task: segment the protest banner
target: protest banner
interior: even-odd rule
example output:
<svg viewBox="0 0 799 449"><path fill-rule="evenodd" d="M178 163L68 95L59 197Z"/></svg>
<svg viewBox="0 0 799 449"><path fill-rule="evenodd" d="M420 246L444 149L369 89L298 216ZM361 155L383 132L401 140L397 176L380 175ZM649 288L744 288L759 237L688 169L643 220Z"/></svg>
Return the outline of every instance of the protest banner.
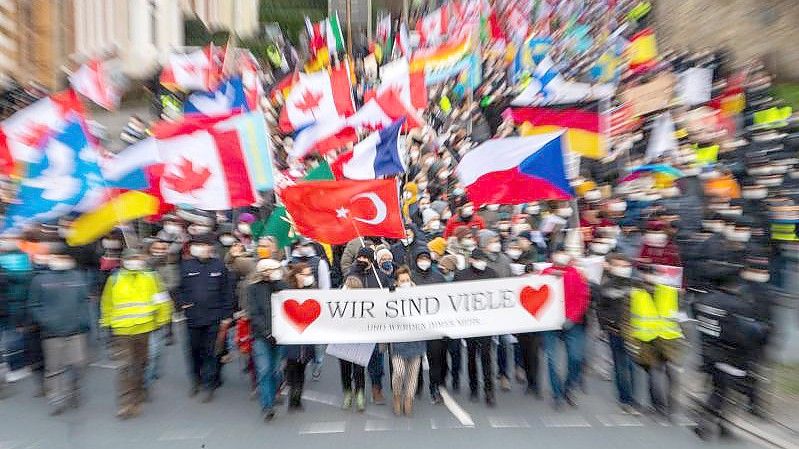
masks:
<svg viewBox="0 0 799 449"><path fill-rule="evenodd" d="M443 337L462 338L560 329L564 320L563 280L555 276L530 275L522 277L428 285L390 291L383 289L327 290L284 290L272 296L273 335L280 344L302 344L383 343L438 339Z"/></svg>
<svg viewBox="0 0 799 449"><path fill-rule="evenodd" d="M625 104L630 104L632 108L633 116L640 116L668 108L676 82L675 76L670 73L665 73L657 76L649 82L637 86L631 87L622 92L621 96Z"/></svg>

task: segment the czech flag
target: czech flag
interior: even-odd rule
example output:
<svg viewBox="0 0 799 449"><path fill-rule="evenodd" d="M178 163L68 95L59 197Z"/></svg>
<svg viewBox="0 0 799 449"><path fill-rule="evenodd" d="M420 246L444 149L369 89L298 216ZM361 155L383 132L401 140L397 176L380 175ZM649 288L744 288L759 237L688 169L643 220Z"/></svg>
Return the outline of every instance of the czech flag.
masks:
<svg viewBox="0 0 799 449"><path fill-rule="evenodd" d="M574 197L574 192L565 174L564 154L565 136L563 132L559 132L525 137L514 137L502 139L490 139L465 155L455 171L465 188L468 196L478 207L487 204L519 204L541 200L566 200Z"/></svg>
<svg viewBox="0 0 799 449"><path fill-rule="evenodd" d="M514 123L520 126L520 135L524 136L550 133L560 130L566 130L566 138L568 150L589 158L598 159L605 156L607 146L601 128L603 117L598 111L598 102L585 106L547 107L526 107L512 108L511 113Z"/></svg>

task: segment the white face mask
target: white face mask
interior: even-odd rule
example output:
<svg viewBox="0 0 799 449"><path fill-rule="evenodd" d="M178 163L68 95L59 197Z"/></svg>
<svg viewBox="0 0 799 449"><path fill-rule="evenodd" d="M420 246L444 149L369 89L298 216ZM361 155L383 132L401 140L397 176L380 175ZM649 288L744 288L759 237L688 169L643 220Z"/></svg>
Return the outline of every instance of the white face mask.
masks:
<svg viewBox="0 0 799 449"><path fill-rule="evenodd" d="M412 287L412 283L410 282L401 282L398 284L398 288L408 288Z"/></svg>
<svg viewBox="0 0 799 449"><path fill-rule="evenodd" d="M430 260L423 259L417 261L417 266L420 270L425 271L426 271L430 268L431 264Z"/></svg>
<svg viewBox="0 0 799 449"><path fill-rule="evenodd" d="M703 228L709 231L718 233L723 231L725 228L725 226L723 222L714 221L710 221L704 220L702 223Z"/></svg>
<svg viewBox="0 0 799 449"><path fill-rule="evenodd" d="M461 215L464 217L470 217L472 216L474 211L473 207L463 207L461 211Z"/></svg>
<svg viewBox="0 0 799 449"><path fill-rule="evenodd" d="M768 195L768 189L744 189L742 192L742 197L746 199L765 199Z"/></svg>
<svg viewBox="0 0 799 449"><path fill-rule="evenodd" d="M209 250L203 245L191 245L189 249L191 256L201 259L208 258L209 256Z"/></svg>
<svg viewBox="0 0 799 449"><path fill-rule="evenodd" d="M564 266L568 265L571 260L571 256L567 254L563 253L557 253L552 255L552 260L553 264L560 266Z"/></svg>
<svg viewBox="0 0 799 449"><path fill-rule="evenodd" d="M119 249L122 247L122 243L120 240L112 239L103 239L102 241L102 245L104 249Z"/></svg>
<svg viewBox="0 0 799 449"><path fill-rule="evenodd" d="M770 276L768 272L764 273L753 271L748 270L744 270L740 275L742 279L753 282L762 283L768 282L770 280Z"/></svg>
<svg viewBox="0 0 799 449"><path fill-rule="evenodd" d="M439 230L441 227L441 222L438 220L434 220L428 223L428 229L433 230Z"/></svg>
<svg viewBox="0 0 799 449"><path fill-rule="evenodd" d="M476 248L476 244L474 240L470 239L463 239L461 242L461 246L470 251L475 249Z"/></svg>
<svg viewBox="0 0 799 449"><path fill-rule="evenodd" d="M438 179L442 180L446 180L449 176L449 172L445 171L442 171L437 174Z"/></svg>
<svg viewBox="0 0 799 449"><path fill-rule="evenodd" d="M743 212L742 209L736 208L729 208L727 209L722 209L718 210L718 213L725 216L741 216Z"/></svg>
<svg viewBox="0 0 799 449"><path fill-rule="evenodd" d="M668 237L665 233L655 232L645 233L644 237L645 243L650 246L657 247L665 247L668 242Z"/></svg>
<svg viewBox="0 0 799 449"><path fill-rule="evenodd" d="M315 279L313 275L307 275L303 277L303 286L305 287L309 287L313 285L315 280Z"/></svg>
<svg viewBox="0 0 799 449"><path fill-rule="evenodd" d="M166 233L170 234L175 235L182 233L182 227L178 225L169 223L164 225L163 229Z"/></svg>
<svg viewBox="0 0 799 449"><path fill-rule="evenodd" d="M402 239L401 238L401 243L405 246L407 246L411 244L413 242L413 238L407 237Z"/></svg>
<svg viewBox="0 0 799 449"><path fill-rule="evenodd" d="M488 251L493 253L497 253L501 252L501 243L499 242L491 242L487 247Z"/></svg>
<svg viewBox="0 0 799 449"><path fill-rule="evenodd" d="M607 254L610 250L610 246L606 243L592 243L590 246L590 250L595 254L599 255L603 255Z"/></svg>
<svg viewBox="0 0 799 449"><path fill-rule="evenodd" d="M136 259L130 260L124 260L122 264L126 270L135 271L139 271L144 270L146 266L146 262L142 260Z"/></svg>
<svg viewBox="0 0 799 449"><path fill-rule="evenodd" d="M497 204L488 204L486 207L487 210L492 211L496 211L499 209L499 205Z"/></svg>
<svg viewBox="0 0 799 449"><path fill-rule="evenodd" d="M51 270L56 271L61 271L73 269L75 266L75 261L71 260L59 259L49 261L48 265Z"/></svg>
<svg viewBox="0 0 799 449"><path fill-rule="evenodd" d="M212 229L208 226L202 225L190 225L188 228L188 233L191 235L201 235L209 233Z"/></svg>
<svg viewBox="0 0 799 449"><path fill-rule="evenodd" d="M562 218L567 218L571 216L574 210L570 207L566 207L564 208L558 208L556 212L557 215Z"/></svg>
<svg viewBox="0 0 799 449"><path fill-rule="evenodd" d="M301 247L299 251L302 256L307 257L311 257L315 255L315 250L313 247L303 246L305 247Z"/></svg>
<svg viewBox="0 0 799 449"><path fill-rule="evenodd" d="M407 191L404 192L403 193L403 199L406 200L410 200L413 196L413 195L411 192Z"/></svg>
<svg viewBox="0 0 799 449"><path fill-rule="evenodd" d="M249 235L251 232L251 228L250 224L246 223L239 223L237 226L238 231L242 233L242 234Z"/></svg>
<svg viewBox="0 0 799 449"><path fill-rule="evenodd" d="M751 236L751 231L739 231L733 230L726 233L726 239L733 242L744 243L749 241Z"/></svg>
<svg viewBox="0 0 799 449"><path fill-rule="evenodd" d="M624 278L631 278L633 269L632 266L609 266L609 272L613 275Z"/></svg>
<svg viewBox="0 0 799 449"><path fill-rule="evenodd" d="M474 268L479 271L483 271L485 270L487 266L487 262L482 260L474 260L471 264L473 268Z"/></svg>
<svg viewBox="0 0 799 449"><path fill-rule="evenodd" d="M525 212L529 215L536 215L540 213L540 206L536 205L530 205L525 208Z"/></svg>
<svg viewBox="0 0 799 449"><path fill-rule="evenodd" d="M627 203L623 201L618 201L620 202L614 202L610 204L609 203L608 209L612 212L622 212L626 211L627 207Z"/></svg>
<svg viewBox="0 0 799 449"><path fill-rule="evenodd" d="M441 219L446 221L447 219L448 221L451 217L451 212L447 210L448 211L444 211L441 215Z"/></svg>
<svg viewBox="0 0 799 449"><path fill-rule="evenodd" d="M283 274L282 270L273 270L269 275L269 279L272 281L279 281L283 279Z"/></svg>
<svg viewBox="0 0 799 449"><path fill-rule="evenodd" d="M531 230L531 226L527 223L520 223L512 226L512 230L513 234L518 235L524 232L529 231Z"/></svg>
<svg viewBox="0 0 799 449"><path fill-rule="evenodd" d="M224 235L219 238L221 244L225 246L232 246L236 241L235 237L228 235Z"/></svg>
<svg viewBox="0 0 799 449"><path fill-rule="evenodd" d="M507 254L512 260L516 260L521 256L522 252L520 249L516 249L515 248L507 250Z"/></svg>

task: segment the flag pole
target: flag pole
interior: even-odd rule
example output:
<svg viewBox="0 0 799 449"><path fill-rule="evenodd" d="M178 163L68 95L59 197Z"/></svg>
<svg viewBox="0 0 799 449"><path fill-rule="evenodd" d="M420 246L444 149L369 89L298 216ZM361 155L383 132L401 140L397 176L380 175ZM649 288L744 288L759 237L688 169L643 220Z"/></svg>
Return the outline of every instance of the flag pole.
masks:
<svg viewBox="0 0 799 449"><path fill-rule="evenodd" d="M352 55L352 35L351 12L352 7L351 0L346 0L346 5L347 27L347 37L348 55Z"/></svg>

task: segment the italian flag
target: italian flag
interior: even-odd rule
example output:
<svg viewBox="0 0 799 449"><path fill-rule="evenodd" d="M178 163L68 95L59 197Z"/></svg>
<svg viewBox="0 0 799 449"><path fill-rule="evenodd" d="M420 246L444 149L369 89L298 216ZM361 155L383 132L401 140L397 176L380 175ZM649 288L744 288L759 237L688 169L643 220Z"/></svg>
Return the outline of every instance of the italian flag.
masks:
<svg viewBox="0 0 799 449"><path fill-rule="evenodd" d="M328 50L331 55L340 53L344 53L344 41L339 19L337 11L334 16L328 18L327 21L326 37Z"/></svg>

